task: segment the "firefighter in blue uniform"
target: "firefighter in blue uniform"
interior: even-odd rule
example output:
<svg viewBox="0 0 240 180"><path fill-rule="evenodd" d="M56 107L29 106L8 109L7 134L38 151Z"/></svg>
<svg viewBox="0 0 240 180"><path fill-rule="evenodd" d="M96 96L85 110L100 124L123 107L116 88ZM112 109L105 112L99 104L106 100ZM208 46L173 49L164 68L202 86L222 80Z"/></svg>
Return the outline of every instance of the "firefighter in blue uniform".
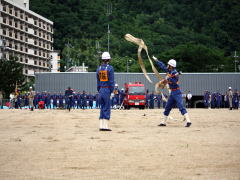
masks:
<svg viewBox="0 0 240 180"><path fill-rule="evenodd" d="M205 91L204 94L204 104L205 108L208 108L209 106L209 96L210 96L208 91Z"/></svg>
<svg viewBox="0 0 240 180"><path fill-rule="evenodd" d="M108 64L111 58L109 52L103 52L102 57L102 65L99 66L96 72L97 84L97 89L99 93L100 113L100 118L99 116L100 124L100 131L111 131L108 126L108 123L110 119L111 107L110 109L111 104L110 97L113 92L114 88L114 70L112 66Z"/></svg>
<svg viewBox="0 0 240 180"><path fill-rule="evenodd" d="M52 96L53 104L53 109L57 109L57 103L58 97L55 92Z"/></svg>
<svg viewBox="0 0 240 180"><path fill-rule="evenodd" d="M81 94L80 91L77 95L77 109L81 108Z"/></svg>
<svg viewBox="0 0 240 180"><path fill-rule="evenodd" d="M157 105L157 106L160 110L161 105L162 97L163 96L158 94L156 97Z"/></svg>
<svg viewBox="0 0 240 180"><path fill-rule="evenodd" d="M63 102L64 96L63 97L62 93L60 93L59 98L59 107L60 109L64 108Z"/></svg>
<svg viewBox="0 0 240 180"><path fill-rule="evenodd" d="M237 90L235 90L235 92L233 94L233 107L234 109L238 109L239 103L239 98Z"/></svg>
<svg viewBox="0 0 240 180"><path fill-rule="evenodd" d="M152 92L149 96L149 107L150 109L154 109L154 92Z"/></svg>
<svg viewBox="0 0 240 180"><path fill-rule="evenodd" d="M81 107L83 110L87 108L87 96L85 91L83 91L83 93L81 95Z"/></svg>
<svg viewBox="0 0 240 180"><path fill-rule="evenodd" d="M97 108L99 108L99 96L98 91L95 95L96 107Z"/></svg>
<svg viewBox="0 0 240 180"><path fill-rule="evenodd" d="M93 106L93 100L94 98L92 94L90 92L88 96L89 106L89 110L91 108L92 110Z"/></svg>
<svg viewBox="0 0 240 180"><path fill-rule="evenodd" d="M69 111L70 113L70 110L72 107L73 91L71 88L72 87L67 87L69 88L65 91L65 95L67 99L67 108Z"/></svg>
<svg viewBox="0 0 240 180"><path fill-rule="evenodd" d="M216 93L214 91L211 95L211 108L213 108L214 110L216 103Z"/></svg>
<svg viewBox="0 0 240 180"><path fill-rule="evenodd" d="M216 95L216 108L221 108L222 106L222 97L221 93L217 92Z"/></svg>
<svg viewBox="0 0 240 180"><path fill-rule="evenodd" d="M157 58L153 56L153 58L157 63L160 68L167 73L167 77L163 80L163 83L168 84L171 91L164 111L164 117L163 121L158 125L161 126L166 126L166 122L168 118L168 116L171 110L174 106L176 104L184 118L187 122L186 121L185 127L189 127L191 126L191 122L188 114L186 110L183 105L182 96L178 83L179 75L176 69L176 61L173 59L169 60L168 62L168 66L166 67L164 63L158 60L157 59Z"/></svg>
<svg viewBox="0 0 240 180"><path fill-rule="evenodd" d="M125 94L123 87L120 92L120 104L121 106L124 100Z"/></svg>
<svg viewBox="0 0 240 180"><path fill-rule="evenodd" d="M115 84L114 92L114 96L115 100L114 105L119 105L119 97L120 91L118 87L118 84Z"/></svg>

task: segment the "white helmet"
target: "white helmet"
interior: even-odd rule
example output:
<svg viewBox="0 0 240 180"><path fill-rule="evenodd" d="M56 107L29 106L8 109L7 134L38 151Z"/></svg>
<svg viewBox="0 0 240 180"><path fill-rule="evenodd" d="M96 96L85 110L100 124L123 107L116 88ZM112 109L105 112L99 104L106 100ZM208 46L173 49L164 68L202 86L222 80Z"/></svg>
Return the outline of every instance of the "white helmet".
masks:
<svg viewBox="0 0 240 180"><path fill-rule="evenodd" d="M117 85L119 84L115 84L115 87L119 86Z"/></svg>
<svg viewBox="0 0 240 180"><path fill-rule="evenodd" d="M232 89L230 86L229 89Z"/></svg>
<svg viewBox="0 0 240 180"><path fill-rule="evenodd" d="M169 65L173 67L176 67L176 60L172 59L171 58L168 62L168 66Z"/></svg>
<svg viewBox="0 0 240 180"><path fill-rule="evenodd" d="M103 52L102 55L102 60L107 60L111 59L109 52Z"/></svg>

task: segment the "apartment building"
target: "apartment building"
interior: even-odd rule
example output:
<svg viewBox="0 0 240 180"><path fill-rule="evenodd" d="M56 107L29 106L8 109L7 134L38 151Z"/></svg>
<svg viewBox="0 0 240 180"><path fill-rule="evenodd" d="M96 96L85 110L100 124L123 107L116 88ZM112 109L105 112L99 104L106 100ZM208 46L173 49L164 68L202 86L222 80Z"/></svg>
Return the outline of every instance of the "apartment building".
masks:
<svg viewBox="0 0 240 180"><path fill-rule="evenodd" d="M7 59L11 56L15 56L18 57L18 61L24 65L24 71L23 73L27 76L34 76L35 72L46 72L50 71L51 61L51 54L53 51L53 22L30 10L29 9L29 0L0 0L0 39L2 42L0 58L3 57Z"/></svg>

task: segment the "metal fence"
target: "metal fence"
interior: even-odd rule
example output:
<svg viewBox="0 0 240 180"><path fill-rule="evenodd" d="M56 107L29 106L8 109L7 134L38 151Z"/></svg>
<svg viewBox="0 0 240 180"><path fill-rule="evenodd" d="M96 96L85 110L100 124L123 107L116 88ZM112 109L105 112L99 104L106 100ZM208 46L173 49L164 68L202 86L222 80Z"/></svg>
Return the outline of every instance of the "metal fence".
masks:
<svg viewBox="0 0 240 180"><path fill-rule="evenodd" d="M37 73L35 77L36 81L35 87L36 91L41 92L46 91L52 93L63 93L68 86L72 88L77 91L82 91L84 90L88 92L95 93L97 88L96 87L96 72L81 73L65 72L60 73ZM192 95L202 95L205 90L212 92L219 92L225 94L229 86L234 90L240 90L240 73L183 73L180 77L179 83L182 91L185 92L191 91ZM149 83L144 76L143 73L115 73L115 81L118 85L120 89L124 87L124 83L133 82L140 82L144 83L146 87L150 92L154 90L154 84ZM158 80L153 73L149 73L150 77L155 84ZM165 76L165 73L160 75Z"/></svg>

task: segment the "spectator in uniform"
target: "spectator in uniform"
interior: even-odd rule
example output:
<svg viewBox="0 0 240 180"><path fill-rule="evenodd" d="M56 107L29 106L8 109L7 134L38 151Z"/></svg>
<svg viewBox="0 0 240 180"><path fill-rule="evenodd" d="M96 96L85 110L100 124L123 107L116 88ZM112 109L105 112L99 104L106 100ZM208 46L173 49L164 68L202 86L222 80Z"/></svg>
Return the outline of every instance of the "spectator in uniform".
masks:
<svg viewBox="0 0 240 180"><path fill-rule="evenodd" d="M70 86L69 86L67 90L65 90L65 95L67 99L67 108L69 111L69 113L72 107L73 92L73 91Z"/></svg>
<svg viewBox="0 0 240 180"><path fill-rule="evenodd" d="M235 92L233 94L233 107L234 109L238 109L239 105L239 96L237 90L235 90Z"/></svg>
<svg viewBox="0 0 240 180"><path fill-rule="evenodd" d="M190 108L191 106L192 95L190 91L189 90L186 96L186 102L187 108Z"/></svg>
<svg viewBox="0 0 240 180"><path fill-rule="evenodd" d="M232 89L233 88L229 87L228 92L228 97L229 105L229 109L232 110L233 106L233 94Z"/></svg>

